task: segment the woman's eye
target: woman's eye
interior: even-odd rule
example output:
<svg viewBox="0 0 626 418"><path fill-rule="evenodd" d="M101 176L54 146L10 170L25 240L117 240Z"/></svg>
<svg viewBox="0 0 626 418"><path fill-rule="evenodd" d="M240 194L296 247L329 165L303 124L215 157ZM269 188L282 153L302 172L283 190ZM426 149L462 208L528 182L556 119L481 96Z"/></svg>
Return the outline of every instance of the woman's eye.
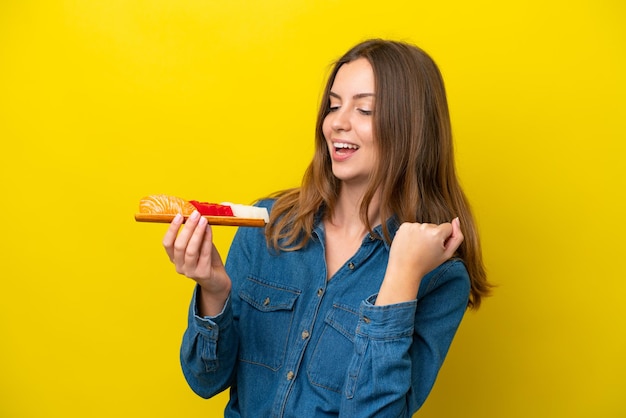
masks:
<svg viewBox="0 0 626 418"><path fill-rule="evenodd" d="M331 105L328 110L330 111L328 112L333 112L337 111L340 107L337 105Z"/></svg>
<svg viewBox="0 0 626 418"><path fill-rule="evenodd" d="M373 114L373 111L364 109L358 109L359 112L363 115L369 116Z"/></svg>

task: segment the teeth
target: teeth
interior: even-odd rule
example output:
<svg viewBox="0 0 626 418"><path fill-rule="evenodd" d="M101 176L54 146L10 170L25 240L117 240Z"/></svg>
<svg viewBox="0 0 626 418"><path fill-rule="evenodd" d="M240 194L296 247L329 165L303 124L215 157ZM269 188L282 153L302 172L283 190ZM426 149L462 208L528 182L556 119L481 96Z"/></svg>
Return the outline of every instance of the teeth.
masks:
<svg viewBox="0 0 626 418"><path fill-rule="evenodd" d="M357 145L346 143L334 143L334 147L340 149L355 149L355 150L359 148Z"/></svg>

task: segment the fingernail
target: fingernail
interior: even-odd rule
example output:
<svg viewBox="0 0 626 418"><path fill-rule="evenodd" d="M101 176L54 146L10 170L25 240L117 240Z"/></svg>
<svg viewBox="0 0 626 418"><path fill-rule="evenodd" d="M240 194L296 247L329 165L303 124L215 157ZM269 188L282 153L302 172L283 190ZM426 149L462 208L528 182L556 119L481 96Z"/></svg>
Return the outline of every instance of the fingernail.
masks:
<svg viewBox="0 0 626 418"><path fill-rule="evenodd" d="M190 219L195 220L199 217L199 212L196 210L194 210L190 217Z"/></svg>
<svg viewBox="0 0 626 418"><path fill-rule="evenodd" d="M175 222L180 222L182 218L182 216L179 212L178 215L177 213L173 220Z"/></svg>

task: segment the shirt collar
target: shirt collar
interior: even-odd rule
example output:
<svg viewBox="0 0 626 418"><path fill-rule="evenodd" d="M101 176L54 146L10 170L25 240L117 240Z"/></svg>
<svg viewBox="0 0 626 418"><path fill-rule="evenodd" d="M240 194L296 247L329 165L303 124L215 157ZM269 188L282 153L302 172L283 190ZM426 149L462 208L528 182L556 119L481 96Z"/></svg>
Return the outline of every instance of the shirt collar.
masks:
<svg viewBox="0 0 626 418"><path fill-rule="evenodd" d="M364 238L363 243L376 240L381 240L389 252L391 244L400 225L398 218L394 215L387 220L386 223L390 238L389 242L384 238L382 224L380 224L372 229L375 235L369 234ZM315 217L315 221L312 233L313 238L316 238L322 242L324 235L324 229L322 219L322 210L319 210Z"/></svg>

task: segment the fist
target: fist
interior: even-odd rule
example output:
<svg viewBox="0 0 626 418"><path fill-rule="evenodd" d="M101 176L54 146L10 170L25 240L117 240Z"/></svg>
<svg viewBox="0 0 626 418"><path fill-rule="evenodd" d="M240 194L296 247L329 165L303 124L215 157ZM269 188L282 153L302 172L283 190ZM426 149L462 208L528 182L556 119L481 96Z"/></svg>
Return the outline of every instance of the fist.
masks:
<svg viewBox="0 0 626 418"><path fill-rule="evenodd" d="M391 247L388 269L401 275L409 275L420 278L444 262L451 258L462 242L464 238L461 231L459 219L455 218L452 222L438 225L425 223L405 223L401 225L396 234Z"/></svg>

